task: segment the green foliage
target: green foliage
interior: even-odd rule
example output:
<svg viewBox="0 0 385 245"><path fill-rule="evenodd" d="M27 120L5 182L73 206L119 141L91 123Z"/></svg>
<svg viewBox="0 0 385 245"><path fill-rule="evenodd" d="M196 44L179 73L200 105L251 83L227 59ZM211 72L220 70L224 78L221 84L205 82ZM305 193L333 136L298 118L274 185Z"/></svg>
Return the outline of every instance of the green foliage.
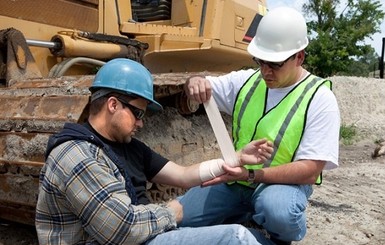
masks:
<svg viewBox="0 0 385 245"><path fill-rule="evenodd" d="M383 141L384 143L384 139L383 138L377 139L373 142L378 145L382 143Z"/></svg>
<svg viewBox="0 0 385 245"><path fill-rule="evenodd" d="M373 34L380 31L380 26L385 14L381 9L381 5L380 1L366 0L346 0L347 4L341 8L339 0L309 0L309 3L304 5L303 10L312 20L308 22L308 26L310 37L310 43L306 50L307 56L305 65L308 70L317 75L323 77L327 77L335 75L352 75L367 76L368 73L373 70L374 63L378 60L378 56L370 45L363 44L365 39ZM341 13L337 13L337 9L343 9Z"/></svg>
<svg viewBox="0 0 385 245"><path fill-rule="evenodd" d="M346 125L342 124L340 128L340 138L345 145L349 145L353 143L353 141L357 134L357 130L356 126L352 125Z"/></svg>
<svg viewBox="0 0 385 245"><path fill-rule="evenodd" d="M354 76L356 76L367 77L369 72L373 72L377 70L378 70L379 64L379 60L377 55L374 50L371 52L369 52L356 60L357 59L353 60L352 61L350 65L346 70L337 72L337 75Z"/></svg>

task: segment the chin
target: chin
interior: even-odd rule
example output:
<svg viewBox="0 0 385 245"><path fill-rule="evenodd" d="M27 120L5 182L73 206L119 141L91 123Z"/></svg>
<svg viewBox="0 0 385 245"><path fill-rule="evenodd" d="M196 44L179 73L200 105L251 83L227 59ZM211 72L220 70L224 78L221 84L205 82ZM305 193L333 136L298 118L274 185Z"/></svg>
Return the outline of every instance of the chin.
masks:
<svg viewBox="0 0 385 245"><path fill-rule="evenodd" d="M130 136L126 137L122 140L125 141L122 143L130 143L132 139L132 137Z"/></svg>
<svg viewBox="0 0 385 245"><path fill-rule="evenodd" d="M267 87L271 89L274 88L276 88L274 81L267 82L265 81Z"/></svg>

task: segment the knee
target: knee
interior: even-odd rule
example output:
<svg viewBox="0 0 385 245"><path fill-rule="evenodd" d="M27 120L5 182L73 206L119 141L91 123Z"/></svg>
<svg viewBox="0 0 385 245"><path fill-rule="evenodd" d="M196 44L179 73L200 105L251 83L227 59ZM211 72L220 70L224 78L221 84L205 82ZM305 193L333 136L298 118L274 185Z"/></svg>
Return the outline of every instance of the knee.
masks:
<svg viewBox="0 0 385 245"><path fill-rule="evenodd" d="M291 212L284 213L278 212L282 214L280 215L270 216L270 220L263 226L273 238L274 237L284 241L298 241L304 238L307 231L306 222L306 215L302 212L295 214Z"/></svg>
<svg viewBox="0 0 385 245"><path fill-rule="evenodd" d="M228 239L229 243L227 244L260 244L257 240L257 238L245 227L241 225L235 224L231 225L228 225L228 232L225 232L228 234L229 240Z"/></svg>
<svg viewBox="0 0 385 245"><path fill-rule="evenodd" d="M282 207L282 208L278 210L274 210L270 208L266 208L265 211L265 219L269 221L269 223L281 223L285 224L289 226L294 225L300 223L306 219L305 208L298 207L298 205L295 205L291 207L290 206Z"/></svg>
<svg viewBox="0 0 385 245"><path fill-rule="evenodd" d="M295 224L305 219L305 212L307 204L307 198L301 190L300 186L292 185L294 186L278 185L271 185L266 188L259 197L255 200L255 204L254 206L256 215L260 218L258 223L261 224L264 222L274 223Z"/></svg>
<svg viewBox="0 0 385 245"><path fill-rule="evenodd" d="M298 241L303 239L306 233L306 215L305 211L306 207L300 204L288 205L286 202L286 205L280 205L279 207L265 206L254 216L254 220L259 224L263 226L263 228L267 230L272 236L282 240L289 241Z"/></svg>

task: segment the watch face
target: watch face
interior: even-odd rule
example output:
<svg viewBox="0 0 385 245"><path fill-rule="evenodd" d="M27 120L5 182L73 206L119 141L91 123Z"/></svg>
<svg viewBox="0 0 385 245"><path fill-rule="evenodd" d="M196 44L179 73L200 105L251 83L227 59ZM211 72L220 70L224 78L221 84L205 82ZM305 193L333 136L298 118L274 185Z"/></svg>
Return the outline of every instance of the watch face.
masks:
<svg viewBox="0 0 385 245"><path fill-rule="evenodd" d="M250 183L254 183L255 178L255 174L254 170L250 169L247 171L249 172L248 176L248 180L246 180Z"/></svg>

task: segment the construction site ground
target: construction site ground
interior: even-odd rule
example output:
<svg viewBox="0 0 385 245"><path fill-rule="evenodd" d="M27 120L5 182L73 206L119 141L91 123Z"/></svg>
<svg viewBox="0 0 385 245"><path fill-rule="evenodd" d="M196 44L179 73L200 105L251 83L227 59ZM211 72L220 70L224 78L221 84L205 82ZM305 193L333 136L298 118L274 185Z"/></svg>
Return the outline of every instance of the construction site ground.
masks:
<svg viewBox="0 0 385 245"><path fill-rule="evenodd" d="M323 173L323 185L314 187L314 193L310 199L307 212L308 216L308 233L304 240L293 244L372 244L376 245L385 244L385 156L381 156L374 159L372 157L377 142L385 139L385 79L377 79L350 77L332 77L335 92L340 108L343 127L356 130L356 134L350 142L341 139L339 168ZM145 123L145 130L138 135L142 140L164 155L168 156L178 163L187 164L211 158L220 156L219 150L209 123L203 111L191 116L180 116L174 108L167 108L160 114L154 114L147 117ZM38 244L34 227L17 224L0 219L0 245L34 245ZM229 118L224 115L225 122L229 126Z"/></svg>

